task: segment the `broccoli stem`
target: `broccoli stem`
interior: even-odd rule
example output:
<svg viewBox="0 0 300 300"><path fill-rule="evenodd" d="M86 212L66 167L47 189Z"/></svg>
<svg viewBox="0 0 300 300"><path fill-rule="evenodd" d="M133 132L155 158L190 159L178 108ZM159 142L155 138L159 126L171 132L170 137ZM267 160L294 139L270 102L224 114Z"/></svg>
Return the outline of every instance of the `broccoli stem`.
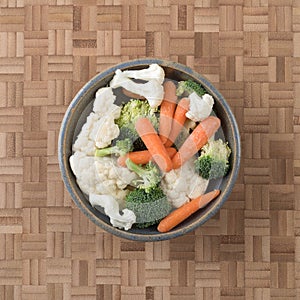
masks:
<svg viewBox="0 0 300 300"><path fill-rule="evenodd" d="M140 178L132 181L133 184L137 187L143 189L147 192L148 192L153 188L157 186L161 179L161 175L160 171L156 165L152 162L148 162L145 166L141 166L136 164L129 159L131 158L127 158L125 163L128 169L136 173Z"/></svg>
<svg viewBox="0 0 300 300"><path fill-rule="evenodd" d="M101 157L113 154L122 155L126 154L128 152L133 150L133 148L132 143L130 139L127 138L123 140L118 140L116 141L116 145L100 149L97 149L95 152L95 156Z"/></svg>
<svg viewBox="0 0 300 300"><path fill-rule="evenodd" d="M131 159L127 159L126 161L126 165L128 169L134 172L141 177L143 177L146 172L147 172L144 168L139 165L135 164Z"/></svg>
<svg viewBox="0 0 300 300"><path fill-rule="evenodd" d="M95 156L100 157L102 157L117 153L118 147L114 146L113 147L109 147L100 149L96 149L95 154Z"/></svg>

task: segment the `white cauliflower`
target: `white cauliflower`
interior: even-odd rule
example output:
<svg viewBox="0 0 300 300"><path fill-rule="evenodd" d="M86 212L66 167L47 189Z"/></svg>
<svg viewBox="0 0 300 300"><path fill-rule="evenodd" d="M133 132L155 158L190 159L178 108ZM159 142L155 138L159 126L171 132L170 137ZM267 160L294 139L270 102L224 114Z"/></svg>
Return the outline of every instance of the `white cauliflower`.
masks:
<svg viewBox="0 0 300 300"><path fill-rule="evenodd" d="M179 169L174 169L167 173L166 173L161 182L161 186L163 190L167 196L172 205L177 208L190 201L190 199L195 198L199 196L204 193L206 189L209 181L202 178L195 172L194 165L194 157L187 162Z"/></svg>
<svg viewBox="0 0 300 300"><path fill-rule="evenodd" d="M186 114L186 117L196 122L201 121L208 117L211 114L212 108L214 104L214 100L212 96L208 94L205 94L201 97L194 92L189 95L190 103L189 110Z"/></svg>
<svg viewBox="0 0 300 300"><path fill-rule="evenodd" d="M112 88L108 87L104 87L97 90L95 100L93 106L93 111L99 115L99 116L103 116L104 115L109 111L110 111L112 106L114 106L114 104L116 97L113 93Z"/></svg>
<svg viewBox="0 0 300 300"><path fill-rule="evenodd" d="M80 151L85 153L88 155L93 155L96 148L95 147L95 143L94 139L91 139L90 134L90 133L93 129L95 127L95 123L99 120L99 118L96 114L92 112L87 118L86 122L83 126L74 144L73 145L73 151Z"/></svg>
<svg viewBox="0 0 300 300"><path fill-rule="evenodd" d="M126 168L120 167L114 158L110 157L100 157L88 156L84 152L76 151L70 158L70 165L73 172L76 177L77 183L81 190L88 195L92 193L101 194L109 194L119 200L119 205L123 208L125 197L129 191L125 188L130 184L132 180L136 179L137 175Z"/></svg>
<svg viewBox="0 0 300 300"><path fill-rule="evenodd" d="M97 122L96 122L94 127L97 131L96 135L94 130L91 133L91 138L95 140L95 143L98 148L102 148L106 147L110 145L113 139L114 139L119 136L120 131L118 126L114 122L114 116L111 114L104 116Z"/></svg>
<svg viewBox="0 0 300 300"><path fill-rule="evenodd" d="M97 194L109 194L111 195L120 201L121 208L124 204L124 199L128 192L126 188L133 180L137 178L137 175L133 172L126 168L120 167L117 163L115 159L111 157L96 157L95 160L96 179L95 186L95 190Z"/></svg>
<svg viewBox="0 0 300 300"><path fill-rule="evenodd" d="M89 200L92 206L94 207L96 206L100 206L104 208L104 213L110 218L110 222L113 226L118 228L121 229L129 230L136 221L136 217L133 211L132 211L128 209L124 209L122 210L122 214L120 214L119 205L118 201L112 196L110 195L104 195L90 194L89 196Z"/></svg>
<svg viewBox="0 0 300 300"><path fill-rule="evenodd" d="M93 109L99 118L94 124L89 136L91 140L95 140L95 145L99 148L103 148L109 146L112 140L116 138L119 134L119 127L113 121L119 117L121 113L121 108L114 104L116 97L113 92L111 87L105 87L100 89L96 93L96 97L94 102Z"/></svg>
<svg viewBox="0 0 300 300"><path fill-rule="evenodd" d="M105 88L100 88L96 93L95 101L94 102L93 106L93 110L97 115L101 117L107 114L111 114L114 118L115 119L119 118L119 117L121 113L121 107L118 107L120 106L114 104L116 97L113 93L112 88L110 87L103 87Z"/></svg>
<svg viewBox="0 0 300 300"><path fill-rule="evenodd" d="M165 75L165 73L162 67L161 67L157 64L150 64L148 68L139 70L127 70L123 71L123 74L130 78L145 80L145 81L156 80L161 84L163 83Z"/></svg>
<svg viewBox="0 0 300 300"><path fill-rule="evenodd" d="M151 79L145 83L137 83L133 81L126 75L125 70L123 73L120 69L116 70L114 78L110 81L110 87L113 88L123 87L125 89L133 93L137 94L146 98L152 108L158 107L161 103L163 99L164 94L164 90L162 85L159 81L155 79Z"/></svg>
<svg viewBox="0 0 300 300"><path fill-rule="evenodd" d="M88 155L93 156L96 149L96 145L99 147L105 147L109 145L112 139L118 136L119 132L118 126L114 124L114 119L117 119L120 115L121 111L120 107L114 104L115 98L112 91L111 87L105 87L99 89L96 93L96 97L93 106L93 110L87 118L86 122L83 126L73 146L73 151L80 151L85 153ZM99 146L95 142L99 140Z"/></svg>
<svg viewBox="0 0 300 300"><path fill-rule="evenodd" d="M83 126L73 146L74 153L70 158L70 165L73 172L76 177L77 183L83 193L88 195L93 194L109 194L120 201L120 206L123 206L125 197L128 192L126 188L130 181L136 177L134 173L125 168L118 166L115 160L111 157L95 158L94 153L97 147L102 148L111 144L111 141L119 135L119 128L113 121L120 116L121 108L114 104L115 97L110 87L100 88L96 93L96 97L93 106L93 110L87 118L86 122ZM118 220L113 218L114 226L122 227ZM124 216L132 219L132 216L126 212ZM124 226L129 229L128 225Z"/></svg>
<svg viewBox="0 0 300 300"><path fill-rule="evenodd" d="M80 188L85 194L94 193L95 191L95 186L96 176L94 163L95 161L93 156L88 156L83 152L77 151L69 158L71 168L73 172L76 177L77 183Z"/></svg>

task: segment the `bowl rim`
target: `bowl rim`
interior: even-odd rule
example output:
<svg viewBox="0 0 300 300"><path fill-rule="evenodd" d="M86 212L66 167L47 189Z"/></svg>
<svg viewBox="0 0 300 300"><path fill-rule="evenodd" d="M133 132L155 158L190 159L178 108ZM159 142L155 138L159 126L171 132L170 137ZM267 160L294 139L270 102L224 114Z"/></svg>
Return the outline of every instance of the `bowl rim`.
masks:
<svg viewBox="0 0 300 300"><path fill-rule="evenodd" d="M215 88L211 82L202 75L189 67L180 63L156 58L141 58L122 62L104 70L93 77L80 89L70 103L64 115L59 132L58 143L58 161L62 179L72 199L79 209L95 224L106 231L119 237L131 240L146 242L166 240L178 237L192 231L206 222L219 211L229 196L237 179L240 167L241 151L241 144L238 126L230 107L220 92ZM74 187L65 164L69 164L69 157L66 157L65 148L66 150L66 132L68 123L72 116L74 109L80 100L88 91L92 87L99 81L114 73L118 69L125 69L148 65L157 64L163 67L170 67L189 76L202 83L212 91L214 95L225 109L230 121L230 126L233 130L233 137L234 153L231 171L229 174L228 184L218 197L220 201L214 201L210 210L187 226L183 228L174 229L167 233L145 234L134 233L116 228L100 219L82 202Z"/></svg>

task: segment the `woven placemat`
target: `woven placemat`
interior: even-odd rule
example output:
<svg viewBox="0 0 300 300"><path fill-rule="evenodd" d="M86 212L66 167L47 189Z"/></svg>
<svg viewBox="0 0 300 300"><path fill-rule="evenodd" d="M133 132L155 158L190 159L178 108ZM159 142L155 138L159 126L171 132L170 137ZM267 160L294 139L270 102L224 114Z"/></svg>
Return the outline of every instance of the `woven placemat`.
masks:
<svg viewBox="0 0 300 300"><path fill-rule="evenodd" d="M300 299L300 60L300 2L296 0L143 0L0 0L0 288L0 299L114 299L130 300L175 299L235 300ZM102 70L122 61L146 56L178 61L191 67L211 80L224 95L235 114L240 128L242 143L242 161L240 173L232 194L218 214L200 228L185 236L168 241L149 243L132 242L115 237L99 229L86 218L72 202L62 183L57 160L57 141L61 120L72 98L87 80Z"/></svg>

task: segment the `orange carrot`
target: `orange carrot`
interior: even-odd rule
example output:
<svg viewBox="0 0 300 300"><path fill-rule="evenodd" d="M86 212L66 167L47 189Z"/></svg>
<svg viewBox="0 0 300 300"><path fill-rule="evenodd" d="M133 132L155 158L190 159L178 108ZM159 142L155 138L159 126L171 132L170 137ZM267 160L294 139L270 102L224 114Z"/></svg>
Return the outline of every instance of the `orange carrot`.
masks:
<svg viewBox="0 0 300 300"><path fill-rule="evenodd" d="M163 219L160 222L157 228L159 232L167 232L169 231L186 219L191 215L201 208L205 206L214 199L220 194L220 190L215 190L208 193L202 195L198 197L183 205L177 209L172 212Z"/></svg>
<svg viewBox="0 0 300 300"><path fill-rule="evenodd" d="M176 108L173 119L172 124L172 128L168 139L164 146L168 147L171 146L175 141L183 126L186 120L186 113L189 109L189 104L190 102L188 98L182 98L179 102Z"/></svg>
<svg viewBox="0 0 300 300"><path fill-rule="evenodd" d="M160 138L164 144L167 140L171 130L174 111L175 111L177 99L176 92L176 85L171 81L166 81L163 86L164 86L164 98L161 104L160 111L159 132Z"/></svg>
<svg viewBox="0 0 300 300"><path fill-rule="evenodd" d="M117 161L119 165L125 167L126 165L126 159L129 158L136 164L144 164L148 163L151 159L151 155L149 151L147 150L141 150L143 151L138 151L130 152L123 156L120 156ZM176 153L177 152L175 148L171 147L166 148L166 149L171 159Z"/></svg>
<svg viewBox="0 0 300 300"><path fill-rule="evenodd" d="M175 148L171 147L166 147L166 149L171 159L172 159L177 152L177 150Z"/></svg>
<svg viewBox="0 0 300 300"><path fill-rule="evenodd" d="M130 98L135 99L145 100L145 97L132 92L127 90L124 88L122 88L122 90L123 94Z"/></svg>
<svg viewBox="0 0 300 300"><path fill-rule="evenodd" d="M152 124L150 120L146 118L140 118L135 122L135 127L139 135L143 141L150 153L152 158L157 164L160 169L164 172L169 172L172 168L172 161L167 151L157 133Z"/></svg>
<svg viewBox="0 0 300 300"><path fill-rule="evenodd" d="M217 131L220 126L220 119L214 116L210 116L198 124L196 128L193 131L187 138L176 154L174 156L172 159L174 169L177 169L187 161L203 147L207 143L209 138Z"/></svg>

